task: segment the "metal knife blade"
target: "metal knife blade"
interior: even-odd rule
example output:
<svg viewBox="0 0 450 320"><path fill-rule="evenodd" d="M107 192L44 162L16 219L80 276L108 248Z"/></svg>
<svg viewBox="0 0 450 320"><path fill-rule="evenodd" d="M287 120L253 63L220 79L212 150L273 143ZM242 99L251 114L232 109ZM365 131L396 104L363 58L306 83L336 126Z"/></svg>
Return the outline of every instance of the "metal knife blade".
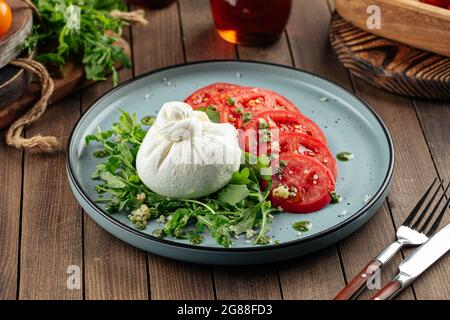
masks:
<svg viewBox="0 0 450 320"><path fill-rule="evenodd" d="M450 250L450 224L449 224L431 238L423 245L417 249L401 263L399 267L400 273L409 278L416 278L432 265Z"/></svg>

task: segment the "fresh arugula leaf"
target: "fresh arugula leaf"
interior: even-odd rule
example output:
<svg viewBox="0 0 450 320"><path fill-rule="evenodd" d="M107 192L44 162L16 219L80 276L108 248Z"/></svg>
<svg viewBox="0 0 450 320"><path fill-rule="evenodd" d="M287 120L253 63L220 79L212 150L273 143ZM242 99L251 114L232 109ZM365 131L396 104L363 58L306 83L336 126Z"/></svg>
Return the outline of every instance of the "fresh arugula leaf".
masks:
<svg viewBox="0 0 450 320"><path fill-rule="evenodd" d="M232 178L230 182L230 184L241 185L246 185L252 181L250 180L249 179L250 171L248 167L244 167L242 170L237 172L233 173Z"/></svg>
<svg viewBox="0 0 450 320"><path fill-rule="evenodd" d="M249 195L249 191L246 185L240 184L241 185L235 184L229 184L219 192L218 197L219 200L233 206L245 199Z"/></svg>
<svg viewBox="0 0 450 320"><path fill-rule="evenodd" d="M102 173L101 171L100 177L105 183L107 187L110 187L115 189L119 189L124 188L127 186L120 177L116 176L111 173L107 171L103 171Z"/></svg>
<svg viewBox="0 0 450 320"><path fill-rule="evenodd" d="M147 116L143 118L142 118L140 122L142 123L140 124L147 126L151 126L155 123L156 119L156 117L152 116Z"/></svg>

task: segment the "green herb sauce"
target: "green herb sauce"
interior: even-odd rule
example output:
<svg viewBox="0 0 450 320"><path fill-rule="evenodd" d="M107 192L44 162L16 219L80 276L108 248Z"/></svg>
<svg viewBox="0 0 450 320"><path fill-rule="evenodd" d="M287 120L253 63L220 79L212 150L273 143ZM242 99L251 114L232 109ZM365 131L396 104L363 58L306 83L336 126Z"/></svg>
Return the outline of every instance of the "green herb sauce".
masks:
<svg viewBox="0 0 450 320"><path fill-rule="evenodd" d="M332 192L331 194L330 192L331 199L332 199L330 203L332 204L336 204L341 203L343 199L342 200L342 196L338 195L336 192Z"/></svg>
<svg viewBox="0 0 450 320"><path fill-rule="evenodd" d="M355 157L354 156L352 153L344 151L337 154L336 157L339 161L346 162L351 160Z"/></svg>
<svg viewBox="0 0 450 320"><path fill-rule="evenodd" d="M141 119L141 124L145 125L146 126L152 126L154 123L156 119L156 117L152 116L147 116Z"/></svg>
<svg viewBox="0 0 450 320"><path fill-rule="evenodd" d="M243 116L243 120L246 124L247 123L251 121L253 117L252 113L248 112L245 112Z"/></svg>
<svg viewBox="0 0 450 320"><path fill-rule="evenodd" d="M294 223L292 227L295 230L302 233L307 232L311 230L312 225L310 221L297 221L299 222Z"/></svg>

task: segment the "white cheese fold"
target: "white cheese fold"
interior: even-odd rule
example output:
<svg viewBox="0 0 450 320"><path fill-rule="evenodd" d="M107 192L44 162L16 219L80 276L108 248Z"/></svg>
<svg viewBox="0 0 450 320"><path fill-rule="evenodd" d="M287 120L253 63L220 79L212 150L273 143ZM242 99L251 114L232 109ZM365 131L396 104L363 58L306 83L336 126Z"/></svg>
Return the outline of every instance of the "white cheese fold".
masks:
<svg viewBox="0 0 450 320"><path fill-rule="evenodd" d="M193 111L189 105L182 102L170 102L163 105L154 124L148 132L138 152L136 162L138 174L143 183L153 191L161 195L173 198L197 198L206 196L217 191L229 183L233 173L239 169L242 153L238 142L237 131L231 124L219 124L211 122L205 112Z"/></svg>

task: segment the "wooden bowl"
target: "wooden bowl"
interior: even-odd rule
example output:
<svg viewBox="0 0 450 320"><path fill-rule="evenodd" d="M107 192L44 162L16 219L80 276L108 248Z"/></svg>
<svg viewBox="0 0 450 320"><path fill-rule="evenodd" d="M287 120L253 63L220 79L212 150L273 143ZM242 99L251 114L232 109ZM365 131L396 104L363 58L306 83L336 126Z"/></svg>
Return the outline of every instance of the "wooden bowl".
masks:
<svg viewBox="0 0 450 320"><path fill-rule="evenodd" d="M337 11L343 18L356 26L369 32L407 45L450 57L450 10L448 10L423 3L416 0L335 0ZM377 5L381 10L381 29L372 29L368 27L367 21L371 13L367 12L370 5Z"/></svg>
<svg viewBox="0 0 450 320"><path fill-rule="evenodd" d="M9 0L8 3L11 7L13 14L13 22L11 28L7 33L0 37L0 70L11 61L20 55L23 50L22 46L24 41L31 33L33 24L32 11L27 4L20 0Z"/></svg>

